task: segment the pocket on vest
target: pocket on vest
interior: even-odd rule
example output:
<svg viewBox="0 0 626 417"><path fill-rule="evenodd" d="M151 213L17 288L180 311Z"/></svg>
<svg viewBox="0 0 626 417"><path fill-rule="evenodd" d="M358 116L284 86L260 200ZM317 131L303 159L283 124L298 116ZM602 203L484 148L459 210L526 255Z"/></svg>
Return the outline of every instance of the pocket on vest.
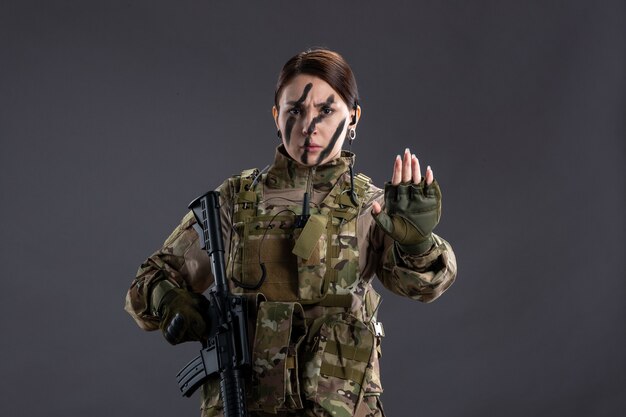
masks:
<svg viewBox="0 0 626 417"><path fill-rule="evenodd" d="M327 268L326 256L327 250L327 243L326 234L321 234L315 242L309 257L306 259L302 257L291 254L291 256L297 259L298 287L298 299L303 301L320 300L327 290L325 286L325 276ZM294 232L294 241L297 243L301 236L302 229L296 229Z"/></svg>
<svg viewBox="0 0 626 417"><path fill-rule="evenodd" d="M330 318L324 318L317 334L310 338L308 347L309 355L304 366L303 377L303 390L306 398L313 401L326 410L332 415L353 414L367 384L367 377L371 377L371 367L372 359L375 354L375 337L371 330L363 323L352 317L341 317L335 316ZM315 328L317 324L313 323L311 327Z"/></svg>
<svg viewBox="0 0 626 417"><path fill-rule="evenodd" d="M297 351L305 336L307 330L302 306L298 303L290 302L271 302L267 301L260 304L258 312L252 358L252 382L250 392L250 410L260 410L271 413L275 413L281 410L293 410L303 408L301 394Z"/></svg>
<svg viewBox="0 0 626 417"><path fill-rule="evenodd" d="M269 223L271 219L259 218L253 218L235 225L237 233L233 235L233 248L234 254L230 256L231 263L227 272L230 276L248 286L255 286L259 284L263 274L261 264L266 268L265 278L261 287L255 290L261 292L268 300L297 301L298 284L295 278L297 271L297 262L296 257L292 255L293 242L290 230L294 219L283 216L278 216ZM234 287L233 292L237 293L246 292L242 288Z"/></svg>

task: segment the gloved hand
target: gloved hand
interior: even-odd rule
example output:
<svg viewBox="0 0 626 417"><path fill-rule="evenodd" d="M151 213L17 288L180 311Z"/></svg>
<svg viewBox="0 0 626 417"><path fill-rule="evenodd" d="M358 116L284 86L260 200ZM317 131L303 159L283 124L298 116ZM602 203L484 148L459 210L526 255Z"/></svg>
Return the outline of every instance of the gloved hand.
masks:
<svg viewBox="0 0 626 417"><path fill-rule="evenodd" d="M188 341L199 341L205 339L207 335L207 325L201 312L208 308L208 302L204 296L176 287L170 287L162 296L158 302L156 310L158 315L161 319L160 328L166 340L173 345ZM160 282L155 289L158 293Z"/></svg>
<svg viewBox="0 0 626 417"><path fill-rule="evenodd" d="M427 185L423 177L418 184L412 183L402 183L394 185L388 182L385 186L385 210L373 215L375 220L385 233L395 240L402 251L409 254L421 254L426 252L433 246L434 242L431 232L438 223L441 215L441 192L437 182L433 180L431 184Z"/></svg>

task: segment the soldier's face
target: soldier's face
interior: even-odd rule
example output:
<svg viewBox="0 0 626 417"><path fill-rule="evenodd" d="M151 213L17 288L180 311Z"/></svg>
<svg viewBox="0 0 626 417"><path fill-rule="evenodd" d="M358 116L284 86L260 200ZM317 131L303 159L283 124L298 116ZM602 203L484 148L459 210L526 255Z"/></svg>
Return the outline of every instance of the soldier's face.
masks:
<svg viewBox="0 0 626 417"><path fill-rule="evenodd" d="M341 149L346 136L351 118L350 109L337 92L325 81L312 75L302 74L297 76L284 86L279 98L278 107L274 107L273 112L277 127L281 134L283 143L289 155L295 160L306 166L313 166L323 164L340 156Z"/></svg>

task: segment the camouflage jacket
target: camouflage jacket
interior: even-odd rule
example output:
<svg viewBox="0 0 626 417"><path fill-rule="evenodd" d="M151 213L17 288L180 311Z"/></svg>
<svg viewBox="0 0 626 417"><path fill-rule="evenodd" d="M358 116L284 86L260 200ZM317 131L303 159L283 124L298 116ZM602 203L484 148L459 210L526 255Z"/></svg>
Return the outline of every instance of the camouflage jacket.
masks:
<svg viewBox="0 0 626 417"><path fill-rule="evenodd" d="M265 174L251 169L225 181L219 188L222 207L222 226L228 262L227 271L233 292L249 293L233 282L255 285L260 277L259 263L264 261L268 271L266 280L258 291L264 295L251 324L255 331L253 351L254 370L249 408L270 412L299 409L311 404L324 409L334 415L353 415L362 398L382 393L378 367L381 327L375 318L380 298L370 283L375 275L394 293L424 302L435 300L452 284L456 275L456 261L450 244L435 235L435 245L426 253L418 256L403 254L376 224L370 212L373 200L384 206L383 192L362 175L355 177L356 199L349 199L350 183L349 166L355 156L346 152L339 158L316 168L305 167L295 162L279 146L273 164ZM143 330L158 329L159 320L151 303L151 289L159 280L167 279L175 285L199 293L204 292L213 282L208 256L199 246L193 214L189 213L158 250L141 265L126 297L126 309ZM203 386L203 415L219 415L219 388L215 383ZM310 194L311 228L294 229L295 216L301 213L304 191Z"/></svg>

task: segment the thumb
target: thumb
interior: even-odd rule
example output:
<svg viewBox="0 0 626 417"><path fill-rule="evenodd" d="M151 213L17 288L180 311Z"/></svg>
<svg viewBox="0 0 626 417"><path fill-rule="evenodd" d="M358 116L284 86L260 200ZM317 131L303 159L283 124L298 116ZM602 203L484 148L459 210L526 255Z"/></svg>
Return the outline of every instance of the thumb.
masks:
<svg viewBox="0 0 626 417"><path fill-rule="evenodd" d="M377 201L374 201L372 204L372 214L375 215L376 215L382 211L382 209L380 205Z"/></svg>
<svg viewBox="0 0 626 417"><path fill-rule="evenodd" d="M393 222L389 215L386 212L382 211L375 215L374 214L374 219L378 226L386 233L392 235L395 229Z"/></svg>

